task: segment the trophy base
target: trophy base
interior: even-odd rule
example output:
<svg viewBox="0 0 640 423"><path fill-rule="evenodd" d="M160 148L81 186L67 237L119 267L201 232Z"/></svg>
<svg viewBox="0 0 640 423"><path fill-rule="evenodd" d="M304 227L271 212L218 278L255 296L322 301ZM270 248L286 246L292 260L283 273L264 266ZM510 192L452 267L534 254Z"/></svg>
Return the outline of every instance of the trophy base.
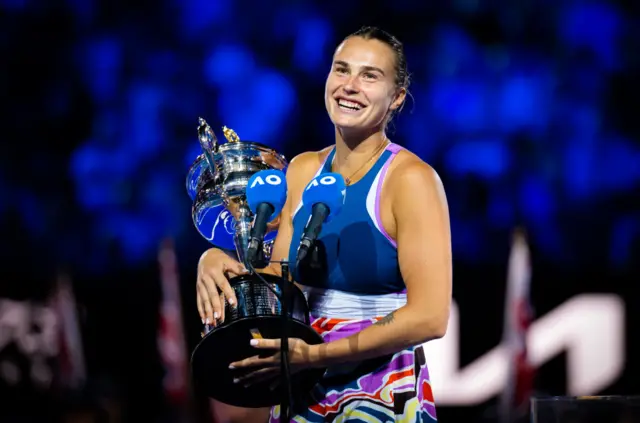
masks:
<svg viewBox="0 0 640 423"><path fill-rule="evenodd" d="M257 383L246 388L233 382L234 377L239 377L239 370L232 370L228 368L229 363L257 355L260 351L250 346L250 341L257 333L264 338L277 339L281 338L282 316L265 316L242 318L219 327L209 332L196 347L192 355L191 363L192 377L196 391L221 402L238 407L253 408L269 407L280 404L283 394L280 384L274 389L269 389L274 380ZM326 369L307 369L291 375L290 383L295 394L306 394L320 381ZM321 336L309 326L294 319L289 319L289 338L299 338L312 345L323 343ZM265 354L273 354L271 350Z"/></svg>

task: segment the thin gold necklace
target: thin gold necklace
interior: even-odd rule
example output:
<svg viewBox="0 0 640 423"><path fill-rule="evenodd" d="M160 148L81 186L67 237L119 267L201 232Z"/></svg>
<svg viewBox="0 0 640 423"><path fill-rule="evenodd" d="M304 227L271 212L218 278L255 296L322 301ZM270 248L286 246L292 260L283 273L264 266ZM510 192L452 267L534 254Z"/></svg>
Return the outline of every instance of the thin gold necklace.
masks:
<svg viewBox="0 0 640 423"><path fill-rule="evenodd" d="M387 145L388 140L385 136L385 138L376 149L370 158L366 161L355 171L349 176L345 178L345 182L346 186L349 186L352 182L352 178L369 163L378 155L383 148ZM335 157L334 155L334 159L335 161Z"/></svg>

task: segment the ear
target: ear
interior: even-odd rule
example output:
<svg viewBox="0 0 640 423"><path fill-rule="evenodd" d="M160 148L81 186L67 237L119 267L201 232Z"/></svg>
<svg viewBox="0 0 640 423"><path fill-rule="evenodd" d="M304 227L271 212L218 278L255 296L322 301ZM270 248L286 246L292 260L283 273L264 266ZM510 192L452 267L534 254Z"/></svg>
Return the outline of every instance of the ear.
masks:
<svg viewBox="0 0 640 423"><path fill-rule="evenodd" d="M402 106L406 98L407 93L407 89L405 88L400 88L397 92L395 98L390 107L390 110L395 111Z"/></svg>

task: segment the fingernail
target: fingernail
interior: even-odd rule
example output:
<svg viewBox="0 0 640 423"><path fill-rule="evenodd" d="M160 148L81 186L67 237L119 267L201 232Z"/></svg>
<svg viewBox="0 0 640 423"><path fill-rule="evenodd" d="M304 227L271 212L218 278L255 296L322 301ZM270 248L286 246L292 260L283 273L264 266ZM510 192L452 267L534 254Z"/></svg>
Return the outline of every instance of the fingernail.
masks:
<svg viewBox="0 0 640 423"><path fill-rule="evenodd" d="M249 270L243 267L242 271L245 273L249 273Z"/></svg>
<svg viewBox="0 0 640 423"><path fill-rule="evenodd" d="M234 300L230 298L229 300L228 298L228 302L231 306L235 306L235 302Z"/></svg>
<svg viewBox="0 0 640 423"><path fill-rule="evenodd" d="M235 384L239 383L240 380L238 378L234 378L233 381L234 385Z"/></svg>
<svg viewBox="0 0 640 423"><path fill-rule="evenodd" d="M205 319L203 318L201 318L202 324L205 324Z"/></svg>
<svg viewBox="0 0 640 423"><path fill-rule="evenodd" d="M210 323L209 317L208 319L207 317L204 321L204 324L209 325Z"/></svg>
<svg viewBox="0 0 640 423"><path fill-rule="evenodd" d="M219 318L219 314L218 312L214 312L214 316L213 314L214 319L218 319Z"/></svg>
<svg viewBox="0 0 640 423"><path fill-rule="evenodd" d="M257 339L251 339L250 341L250 345L253 346L257 346L259 343Z"/></svg>
<svg viewBox="0 0 640 423"><path fill-rule="evenodd" d="M230 369L235 369L235 366L232 364L231 364L227 367Z"/></svg>

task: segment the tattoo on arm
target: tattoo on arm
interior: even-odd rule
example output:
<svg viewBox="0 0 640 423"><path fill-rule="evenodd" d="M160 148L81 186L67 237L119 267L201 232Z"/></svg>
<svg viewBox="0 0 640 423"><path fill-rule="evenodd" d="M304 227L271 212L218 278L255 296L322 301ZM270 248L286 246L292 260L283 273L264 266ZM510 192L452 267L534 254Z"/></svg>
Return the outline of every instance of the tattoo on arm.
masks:
<svg viewBox="0 0 640 423"><path fill-rule="evenodd" d="M387 325L393 322L394 320L394 312L392 312L375 323L377 325L382 326Z"/></svg>

